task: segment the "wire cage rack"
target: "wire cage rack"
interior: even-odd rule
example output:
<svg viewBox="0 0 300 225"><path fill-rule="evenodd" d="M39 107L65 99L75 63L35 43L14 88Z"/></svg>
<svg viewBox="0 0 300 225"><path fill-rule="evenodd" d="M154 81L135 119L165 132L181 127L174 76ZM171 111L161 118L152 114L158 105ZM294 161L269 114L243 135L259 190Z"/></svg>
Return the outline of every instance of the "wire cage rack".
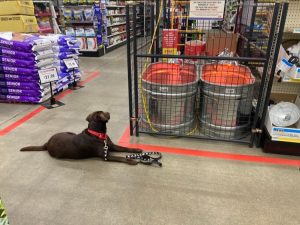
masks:
<svg viewBox="0 0 300 225"><path fill-rule="evenodd" d="M203 1L173 0L152 0L141 3L138 1L126 6L127 33L128 67L129 107L131 135L138 135L142 133L200 138L248 143L252 144L262 115L273 66L274 54L279 47L280 31L284 23L287 7L286 3L260 2L253 0L236 0L220 1L221 5L213 5L205 6ZM137 36L136 22L139 18L137 13L142 5L145 14L144 25L146 27L144 35ZM203 13L196 12L200 8ZM198 4L196 8L193 4Z"/></svg>

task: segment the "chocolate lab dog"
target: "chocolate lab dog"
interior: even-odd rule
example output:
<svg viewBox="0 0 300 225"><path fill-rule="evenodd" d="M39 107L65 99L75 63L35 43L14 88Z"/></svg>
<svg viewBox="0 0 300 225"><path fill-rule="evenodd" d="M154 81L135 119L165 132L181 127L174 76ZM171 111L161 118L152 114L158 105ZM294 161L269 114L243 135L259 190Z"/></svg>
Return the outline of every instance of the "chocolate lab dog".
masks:
<svg viewBox="0 0 300 225"><path fill-rule="evenodd" d="M97 111L90 114L86 119L88 122L88 128L84 130L81 134L76 134L69 132L60 133L56 134L50 138L48 142L42 146L32 146L23 148L19 151L48 151L51 156L56 158L63 159L61 158L70 159L82 159L94 157L99 157L105 160L110 161L122 162L127 163L131 165L136 165L138 162L134 160L123 157L118 156L114 156L110 153L115 152L119 152L140 153L143 151L139 149L133 149L115 145L107 135L107 129L106 125L110 118L110 113L101 111Z"/></svg>

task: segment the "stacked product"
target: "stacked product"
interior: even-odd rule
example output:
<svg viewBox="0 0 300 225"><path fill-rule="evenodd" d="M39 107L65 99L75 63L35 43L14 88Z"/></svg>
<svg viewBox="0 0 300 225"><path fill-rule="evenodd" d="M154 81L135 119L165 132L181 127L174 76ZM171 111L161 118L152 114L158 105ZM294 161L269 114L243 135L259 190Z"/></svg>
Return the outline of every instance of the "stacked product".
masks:
<svg viewBox="0 0 300 225"><path fill-rule="evenodd" d="M102 43L102 18L99 4L96 4L97 0L87 1L89 2L78 0L67 2L66 0L64 5L63 12L64 17L66 26L65 29L65 34L76 37L78 41L80 47L80 51L87 52L97 52L99 47Z"/></svg>
<svg viewBox="0 0 300 225"><path fill-rule="evenodd" d="M6 33L0 39L0 100L6 102L16 102L39 103L49 98L49 85L40 85L39 79L38 70L53 67L54 59L54 55L51 41L41 38L37 36L20 34Z"/></svg>
<svg viewBox="0 0 300 225"><path fill-rule="evenodd" d="M57 68L59 79L56 83L56 85L54 89L54 93L57 93L66 89L75 81L73 80L77 81L81 79L81 72L79 68L72 69L68 69L64 62L64 59L71 58L73 58L77 63L77 65L79 65L78 60L79 52L79 48L80 48L75 37L73 37L62 35L50 35L43 37L52 41L52 48L55 55L55 65Z"/></svg>
<svg viewBox="0 0 300 225"><path fill-rule="evenodd" d="M34 8L32 0L25 0L27 1L19 0L11 0L5 1L7 0L1 0L0 3L0 32L12 31L13 32L20 32L33 33L38 32L38 27L36 18L34 15Z"/></svg>

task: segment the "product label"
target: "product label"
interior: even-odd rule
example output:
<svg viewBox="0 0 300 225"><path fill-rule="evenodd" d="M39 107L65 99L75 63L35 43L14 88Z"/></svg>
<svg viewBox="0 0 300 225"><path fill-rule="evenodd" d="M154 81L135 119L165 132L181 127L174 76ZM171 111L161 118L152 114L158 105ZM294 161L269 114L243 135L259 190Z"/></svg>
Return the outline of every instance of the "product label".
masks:
<svg viewBox="0 0 300 225"><path fill-rule="evenodd" d="M74 58L66 58L68 59L63 59L64 62L67 68L70 69L78 68L78 64L76 62Z"/></svg>
<svg viewBox="0 0 300 225"><path fill-rule="evenodd" d="M57 81L59 78L57 71L57 69L55 68L51 68L47 69L39 70L38 73L40 78L41 84L49 83L55 81Z"/></svg>
<svg viewBox="0 0 300 225"><path fill-rule="evenodd" d="M277 66L278 70L280 70L285 73L289 71L293 66L293 64L288 62L288 60L284 58L283 58L279 64Z"/></svg>
<svg viewBox="0 0 300 225"><path fill-rule="evenodd" d="M300 139L300 129L290 128L284 128L278 127L274 127L272 130L272 137L277 138L283 138L296 139Z"/></svg>

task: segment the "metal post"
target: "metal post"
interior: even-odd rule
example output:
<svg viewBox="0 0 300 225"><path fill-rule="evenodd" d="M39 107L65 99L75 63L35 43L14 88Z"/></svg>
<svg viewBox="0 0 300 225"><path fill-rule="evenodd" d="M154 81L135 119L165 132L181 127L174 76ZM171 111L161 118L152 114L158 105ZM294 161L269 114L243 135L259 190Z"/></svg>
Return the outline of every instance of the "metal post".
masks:
<svg viewBox="0 0 300 225"><path fill-rule="evenodd" d="M166 28L166 20L167 22L166 17L166 0L163 0L163 28Z"/></svg>
<svg viewBox="0 0 300 225"><path fill-rule="evenodd" d="M263 72L261 81L262 83L260 86L259 95L257 104L256 108L256 112L254 118L252 127L252 131L256 130L258 121L259 119L261 107L261 104L264 100L263 92L264 92L265 87L267 84L266 79L267 81L267 72L269 64L272 46L274 39L276 24L277 17L279 10L278 4L275 4L271 26L269 39L268 43L267 56L266 54L267 61L265 62ZM250 147L253 147L253 145L256 133L252 132L251 134L250 143Z"/></svg>
<svg viewBox="0 0 300 225"><path fill-rule="evenodd" d="M249 41L248 40L247 47L246 56L249 57L250 53L250 43L252 40L253 32L254 28L254 24L256 16L257 8L257 0L254 0L253 12L252 13L250 25L250 28L248 37L246 36L247 37Z"/></svg>
<svg viewBox="0 0 300 225"><path fill-rule="evenodd" d="M159 33L160 35L159 28L160 28L159 21L160 4L160 0L156 0L156 24L157 28L156 33L156 50L155 52L156 54L160 54L159 41ZM157 63L158 59L158 57L156 60Z"/></svg>
<svg viewBox="0 0 300 225"><path fill-rule="evenodd" d="M168 9L167 16L168 20L166 21L168 21L167 28L170 28L171 24L170 22L171 14L170 10L171 8L171 0L168 0Z"/></svg>
<svg viewBox="0 0 300 225"><path fill-rule="evenodd" d="M50 103L51 106L55 104L56 104L56 100L53 95L52 81L51 83L50 81L50 90L51 94Z"/></svg>
<svg viewBox="0 0 300 225"><path fill-rule="evenodd" d="M139 132L138 111L138 78L137 59L137 46L136 27L136 5L133 5L133 50L134 58L133 56L134 62L134 84L135 110L135 132L136 136L139 136Z"/></svg>
<svg viewBox="0 0 300 225"><path fill-rule="evenodd" d="M149 40L152 40L154 33L154 6L152 3L150 10L151 15L150 26L150 35L151 39ZM152 46L151 51L152 56L154 53L154 49ZM151 63L155 62L154 61L154 58L151 58Z"/></svg>
<svg viewBox="0 0 300 225"><path fill-rule="evenodd" d="M276 69L276 65L277 61L283 34L284 30L285 23L287 15L288 7L288 3L277 3L281 8L282 6L282 14L281 16L279 30L277 34L277 40L275 40L276 44L274 51L274 57L270 59L273 62L272 67L270 73L270 79L267 88L265 100L263 107L264 107L262 113L260 125L260 130L262 130L264 125L265 119L267 113L270 97L271 92L274 78L274 74ZM262 136L260 133L258 138L257 145L258 146L259 146L261 141ZM278 15L280 14L276 14L274 15Z"/></svg>
<svg viewBox="0 0 300 225"><path fill-rule="evenodd" d="M132 119L133 115L132 104L132 83L131 64L131 52L130 27L130 6L128 5L126 5L126 26L127 44L127 60L128 78L128 85L129 111L129 115L130 133L131 137L133 134L133 128Z"/></svg>

